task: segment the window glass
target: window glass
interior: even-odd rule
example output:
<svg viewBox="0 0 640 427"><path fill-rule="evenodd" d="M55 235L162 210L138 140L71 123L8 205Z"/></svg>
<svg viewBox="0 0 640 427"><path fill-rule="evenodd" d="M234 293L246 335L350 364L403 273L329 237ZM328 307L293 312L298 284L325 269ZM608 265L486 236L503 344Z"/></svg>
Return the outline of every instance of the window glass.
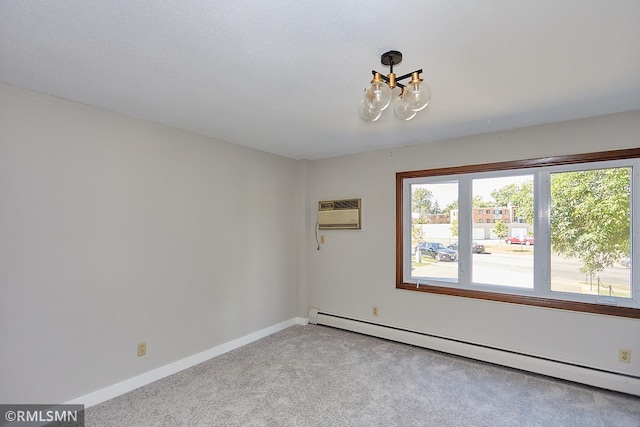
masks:
<svg viewBox="0 0 640 427"><path fill-rule="evenodd" d="M411 185L411 219L412 277L417 278L456 281L458 276L458 254L456 245L458 233L458 185L456 180L431 184L417 184Z"/></svg>
<svg viewBox="0 0 640 427"><path fill-rule="evenodd" d="M478 218L473 218L472 232L474 242L472 250L472 279L473 283L524 288L533 288L534 281L533 272L534 257L533 232L533 175L518 175L476 179L472 179L472 201L477 206L487 208L487 212L491 212L493 217L488 219L484 225ZM515 220L519 217L525 218L529 222L519 223ZM518 238L517 244L513 239Z"/></svg>
<svg viewBox="0 0 640 427"><path fill-rule="evenodd" d="M631 168L627 167L616 168L588 170L555 173L551 174L551 244L552 248L551 261L551 291L598 295L606 297L631 298Z"/></svg>

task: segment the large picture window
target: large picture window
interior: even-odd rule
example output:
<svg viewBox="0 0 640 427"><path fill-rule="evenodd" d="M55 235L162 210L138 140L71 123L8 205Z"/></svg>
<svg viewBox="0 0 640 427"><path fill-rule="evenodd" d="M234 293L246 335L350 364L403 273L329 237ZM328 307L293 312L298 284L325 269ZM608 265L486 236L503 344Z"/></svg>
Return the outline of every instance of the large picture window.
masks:
<svg viewBox="0 0 640 427"><path fill-rule="evenodd" d="M580 155L397 173L397 236L396 287L404 289L636 318L640 315L640 148Z"/></svg>

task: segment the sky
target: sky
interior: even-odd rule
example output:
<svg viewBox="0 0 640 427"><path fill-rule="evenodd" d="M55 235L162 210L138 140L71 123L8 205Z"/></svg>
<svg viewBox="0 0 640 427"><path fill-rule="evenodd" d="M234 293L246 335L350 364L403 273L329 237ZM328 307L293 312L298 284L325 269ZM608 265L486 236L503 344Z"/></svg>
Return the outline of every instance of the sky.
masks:
<svg viewBox="0 0 640 427"><path fill-rule="evenodd" d="M531 175L525 176L515 176L492 178L475 179L473 182L473 196L480 195L484 201L492 202L491 192L495 189L497 189L509 184L516 183L532 179ZM438 201L438 205L443 208L458 198L458 194L457 187L457 183L438 183L436 184L429 184L425 186L433 193L433 201Z"/></svg>

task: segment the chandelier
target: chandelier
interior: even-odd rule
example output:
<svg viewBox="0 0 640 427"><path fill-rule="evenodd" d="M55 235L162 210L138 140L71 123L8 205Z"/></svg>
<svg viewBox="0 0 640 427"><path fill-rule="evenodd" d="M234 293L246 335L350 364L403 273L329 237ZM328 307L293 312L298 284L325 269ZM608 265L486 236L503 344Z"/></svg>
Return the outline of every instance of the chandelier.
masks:
<svg viewBox="0 0 640 427"><path fill-rule="evenodd" d="M392 50L383 54L380 59L382 64L390 67L390 73L385 76L372 69L373 79L370 86L365 91L364 97L359 108L359 114L362 119L368 122L373 122L379 119L382 113L391 103L393 89L399 86L400 90L398 98L394 103L393 110L396 117L402 120L411 120L420 111L427 107L431 98L431 91L429 87L420 77L422 69L397 77L393 71L393 67L402 61L402 52ZM403 84L398 81L411 78L408 83Z"/></svg>

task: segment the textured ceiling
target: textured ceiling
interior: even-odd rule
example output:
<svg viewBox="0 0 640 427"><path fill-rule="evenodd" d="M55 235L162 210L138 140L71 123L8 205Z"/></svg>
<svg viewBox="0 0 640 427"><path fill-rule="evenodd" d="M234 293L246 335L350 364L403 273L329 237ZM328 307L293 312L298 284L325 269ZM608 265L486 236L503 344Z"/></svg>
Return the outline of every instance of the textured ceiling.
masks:
<svg viewBox="0 0 640 427"><path fill-rule="evenodd" d="M64 0L18 1L0 0L0 81L22 87L296 159L312 159L612 113L640 109L640 0L599 0L478 1L474 0L388 1L268 1ZM421 68L433 94L430 106L408 122L398 121L389 109L377 123L365 123L356 111L373 70L389 71L380 64L380 54L392 49L402 51L405 59L394 69L399 75Z"/></svg>

